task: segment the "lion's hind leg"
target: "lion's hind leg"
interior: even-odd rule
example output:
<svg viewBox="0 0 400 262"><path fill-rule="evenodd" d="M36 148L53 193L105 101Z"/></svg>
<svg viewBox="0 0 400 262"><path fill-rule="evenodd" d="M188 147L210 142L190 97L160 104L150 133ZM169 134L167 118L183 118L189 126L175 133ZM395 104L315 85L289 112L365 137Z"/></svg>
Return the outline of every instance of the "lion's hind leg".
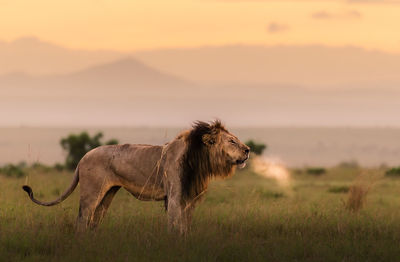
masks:
<svg viewBox="0 0 400 262"><path fill-rule="evenodd" d="M79 211L76 223L76 230L78 233L85 232L89 226L93 216L96 206L96 205L95 201L91 202L87 201L87 199L82 200L81 198L79 209Z"/></svg>
<svg viewBox="0 0 400 262"><path fill-rule="evenodd" d="M81 196L79 211L77 221L76 228L78 232L83 232L88 229L95 229L103 217L106 211L110 205L113 198L115 194L120 188L119 186L115 186L104 190L100 190L98 194L94 195L89 195Z"/></svg>
<svg viewBox="0 0 400 262"><path fill-rule="evenodd" d="M81 192L80 201L79 212L76 224L76 230L79 232L83 232L90 228L94 228L100 220L101 216L107 209L103 207L108 207L113 197L117 190L106 182L106 180L100 181L91 180L87 179L82 179L81 184ZM102 206L99 210L97 217L96 215L96 210L100 205Z"/></svg>
<svg viewBox="0 0 400 262"><path fill-rule="evenodd" d="M95 209L92 221L90 225L91 228L96 228L103 218L113 199L118 190L122 187L118 186L115 186L110 188L104 196L103 198Z"/></svg>

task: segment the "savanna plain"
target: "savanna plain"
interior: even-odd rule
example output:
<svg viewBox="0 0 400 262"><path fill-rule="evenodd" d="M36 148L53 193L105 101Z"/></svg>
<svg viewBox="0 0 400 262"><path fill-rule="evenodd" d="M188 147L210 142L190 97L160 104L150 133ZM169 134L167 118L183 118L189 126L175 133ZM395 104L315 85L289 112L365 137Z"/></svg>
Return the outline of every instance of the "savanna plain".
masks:
<svg viewBox="0 0 400 262"><path fill-rule="evenodd" d="M31 185L37 198L44 200L54 199L67 188L72 179L73 173L37 165L27 169L27 176L18 178L0 175L0 261L7 261L398 261L400 257L400 178L386 175L388 167L372 168L362 168L353 163L346 163L326 169L304 168L290 169L291 179L283 185L274 179L261 176L253 171L250 165L239 171L230 179L212 181L205 198L196 208L190 233L185 237L178 237L167 232L167 219L162 202L143 202L136 199L123 189L118 192L104 220L96 231L78 235L74 231L74 223L78 212L79 186L66 201L55 207L43 207L33 204L20 187L27 182Z"/></svg>

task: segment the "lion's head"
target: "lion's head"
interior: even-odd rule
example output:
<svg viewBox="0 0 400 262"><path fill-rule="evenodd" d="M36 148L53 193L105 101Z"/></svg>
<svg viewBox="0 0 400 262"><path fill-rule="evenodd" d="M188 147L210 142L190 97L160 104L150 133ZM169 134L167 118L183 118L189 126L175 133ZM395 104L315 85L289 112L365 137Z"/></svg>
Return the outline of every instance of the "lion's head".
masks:
<svg viewBox="0 0 400 262"><path fill-rule="evenodd" d="M208 184L209 178L214 177L227 177L234 173L236 167L241 168L245 166L245 162L249 156L249 147L242 143L236 136L232 134L218 120L211 123L200 122L195 122L192 129L187 132L186 139L187 149L182 160L183 172L182 186L184 195L189 198L196 197L204 191Z"/></svg>

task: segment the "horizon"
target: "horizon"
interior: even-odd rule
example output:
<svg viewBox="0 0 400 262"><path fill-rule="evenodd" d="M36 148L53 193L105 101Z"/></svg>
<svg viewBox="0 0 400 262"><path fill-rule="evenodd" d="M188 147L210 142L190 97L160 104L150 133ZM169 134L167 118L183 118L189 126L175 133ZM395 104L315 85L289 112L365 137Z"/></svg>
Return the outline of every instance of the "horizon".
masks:
<svg viewBox="0 0 400 262"><path fill-rule="evenodd" d="M399 146L400 128L297 128L255 128L227 126L228 130L236 135L243 143L252 140L267 145L264 156L269 159L274 159L292 168L299 168L309 166L317 166L332 167L347 163L356 163L361 166L370 168L386 165L396 166L400 155ZM25 162L29 164L38 163L49 165L62 162L65 157L65 153L59 143L61 139L73 134L77 135L83 132L93 135L100 132L104 135L104 140L117 139L120 144L139 144L162 145L172 140L180 133L191 128L187 127L152 127L124 127L120 128L112 127L91 127L85 128L81 127L49 128L42 127L36 128L0 128L3 135L0 139L0 153L1 157L0 164Z"/></svg>

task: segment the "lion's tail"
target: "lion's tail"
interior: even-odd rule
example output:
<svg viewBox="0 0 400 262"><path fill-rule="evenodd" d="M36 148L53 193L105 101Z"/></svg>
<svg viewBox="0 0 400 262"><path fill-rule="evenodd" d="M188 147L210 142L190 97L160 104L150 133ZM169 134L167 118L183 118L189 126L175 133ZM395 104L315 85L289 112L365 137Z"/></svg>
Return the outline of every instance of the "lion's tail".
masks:
<svg viewBox="0 0 400 262"><path fill-rule="evenodd" d="M58 204L66 199L75 189L78 184L79 180L79 167L78 167L75 172L74 178L70 186L60 197L53 201L49 202L42 202L34 198L33 192L31 188L27 185L23 185L22 189L27 192L31 200L35 203L39 205L46 206L52 206Z"/></svg>

